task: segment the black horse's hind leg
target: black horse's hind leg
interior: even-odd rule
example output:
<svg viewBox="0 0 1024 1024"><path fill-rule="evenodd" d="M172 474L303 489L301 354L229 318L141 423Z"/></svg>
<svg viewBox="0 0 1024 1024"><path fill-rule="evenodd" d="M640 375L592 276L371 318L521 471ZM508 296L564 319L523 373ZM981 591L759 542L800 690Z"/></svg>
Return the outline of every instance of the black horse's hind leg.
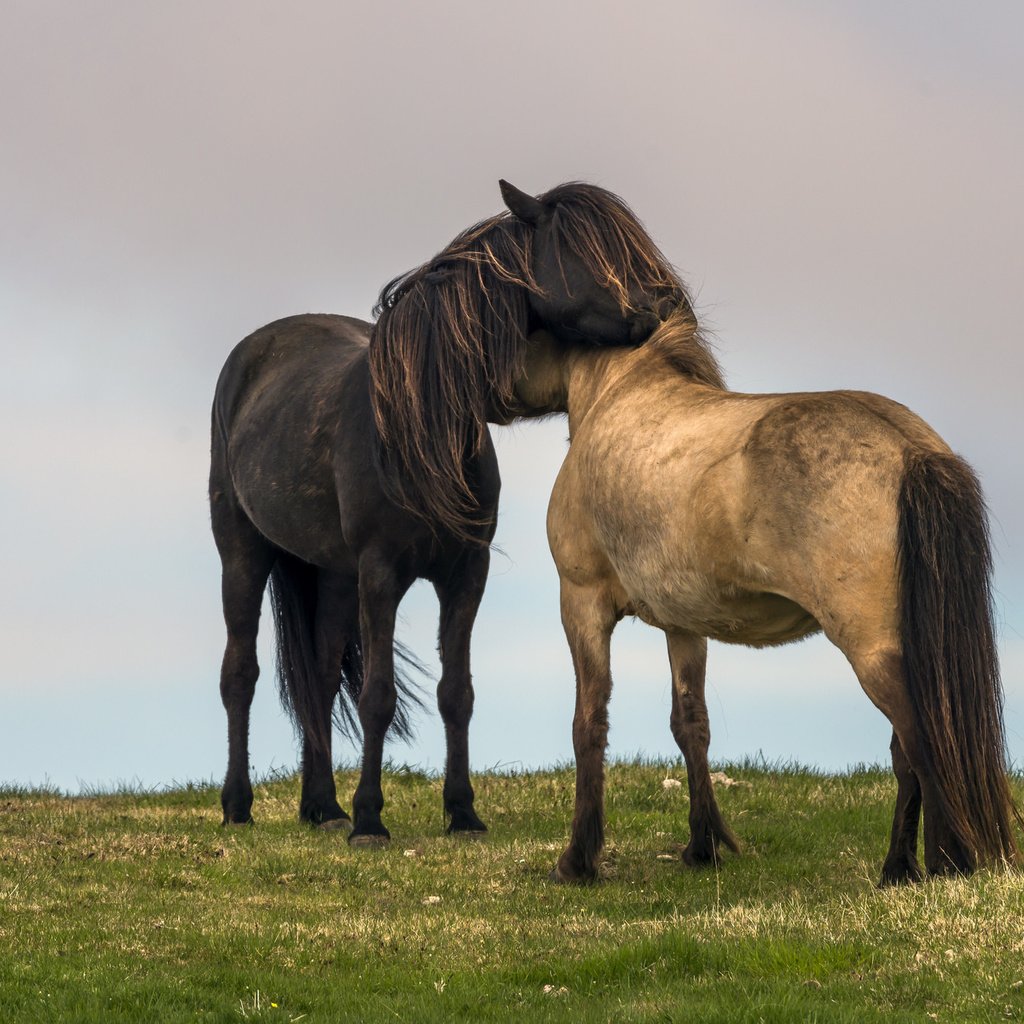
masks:
<svg viewBox="0 0 1024 1024"><path fill-rule="evenodd" d="M918 832L922 800L921 787L894 730L891 743L892 764L898 787L889 851L882 868L880 887L921 881L923 875L917 859Z"/></svg>
<svg viewBox="0 0 1024 1024"><path fill-rule="evenodd" d="M397 701L394 667L394 631L397 606L413 578L400 578L397 567L385 557L371 552L363 554L359 563L359 589L360 629L364 658L364 681L358 709L363 735L363 749L361 775L353 800L354 828L348 840L354 845L372 845L387 841L391 835L382 823L383 796L381 782L384 737L393 719Z"/></svg>
<svg viewBox="0 0 1024 1024"><path fill-rule="evenodd" d="M472 549L460 567L461 571L436 586L440 607L440 643L442 673L437 692L439 709L446 731L447 760L443 796L445 812L449 819L448 833L478 833L486 831L486 827L474 811L474 794L469 775L468 730L474 702L470 668L470 642L472 629L484 590L489 566L489 548Z"/></svg>
<svg viewBox="0 0 1024 1024"><path fill-rule="evenodd" d="M228 721L228 767L221 795L224 825L250 822L253 793L249 776L248 745L250 708L259 671L256 652L256 641L263 594L275 557L275 550L255 529L229 496L211 487L211 511L213 530L222 563L222 597L227 639L221 670L220 690Z"/></svg>
<svg viewBox="0 0 1024 1024"><path fill-rule="evenodd" d="M672 733L685 758L690 802L689 820L691 836L681 858L690 866L718 862L718 843L723 843L735 853L739 850L738 842L723 821L714 793L708 765L707 754L710 741L710 729L705 699L706 639L688 634L668 633L667 637L672 673L672 706L670 722Z"/></svg>
<svg viewBox="0 0 1024 1024"><path fill-rule="evenodd" d="M317 694L318 735L326 739L328 745L326 749L307 734L303 736L302 783L299 815L301 819L328 829L350 827L351 821L337 801L330 743L334 702L337 697L341 680L342 663L346 647L358 626L358 597L355 581L341 578L322 570L318 574L317 605L314 629L318 677L320 688Z"/></svg>

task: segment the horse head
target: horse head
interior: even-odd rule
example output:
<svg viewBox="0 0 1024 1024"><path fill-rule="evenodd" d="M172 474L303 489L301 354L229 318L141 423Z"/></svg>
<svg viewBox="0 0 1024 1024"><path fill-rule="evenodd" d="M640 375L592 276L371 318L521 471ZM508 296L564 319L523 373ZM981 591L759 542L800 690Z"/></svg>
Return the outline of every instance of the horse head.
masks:
<svg viewBox="0 0 1024 1024"><path fill-rule="evenodd" d="M389 282L381 292L369 346L372 406L379 436L378 461L387 492L395 503L459 538L469 537L480 514L467 465L488 446L487 422L506 422L518 414L514 385L523 372L528 338L534 330L547 329L566 347L585 348L642 345L670 312L690 303L681 281L626 203L599 186L571 181L535 198L502 181L501 188L509 211L469 227L427 263Z"/></svg>
<svg viewBox="0 0 1024 1024"><path fill-rule="evenodd" d="M504 202L514 217L530 228L530 268L536 287L528 291L532 328L545 328L567 344L604 346L641 345L684 297L673 271L625 204L609 191L579 182L562 185L539 197L531 196L503 179L499 183Z"/></svg>

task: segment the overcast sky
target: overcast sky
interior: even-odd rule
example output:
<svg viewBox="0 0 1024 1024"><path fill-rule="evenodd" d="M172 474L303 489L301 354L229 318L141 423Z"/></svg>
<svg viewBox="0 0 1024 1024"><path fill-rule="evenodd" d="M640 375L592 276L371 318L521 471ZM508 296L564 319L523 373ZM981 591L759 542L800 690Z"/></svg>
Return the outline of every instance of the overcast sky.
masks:
<svg viewBox="0 0 1024 1024"><path fill-rule="evenodd" d="M752 391L867 388L910 404L980 471L993 514L1008 731L1013 758L1024 760L1024 571L1020 299L1024 270L1024 7L1016 3L886 2L457 3L63 2L4 0L0 56L0 631L0 782L98 786L221 778L226 758L226 728L217 685L223 638L217 562L206 511L209 406L218 369L235 342L263 323L294 312L329 311L367 317L381 284L432 255L463 227L500 209L499 176L535 193L572 178L608 186L631 205L695 291L732 387ZM543 534L546 499L565 448L563 421L498 431L504 486L498 553L473 642L477 708L470 739L474 765L545 765L571 758L572 673L558 618L557 582ZM713 645L708 664L713 758L793 759L830 768L886 759L889 731L838 652L821 639L760 653ZM668 668L660 633L625 623L614 639L611 754L671 755ZM258 772L295 765L294 738L277 705L267 638L253 716L252 760ZM432 664L437 608L431 590L420 584L403 605L405 639ZM437 768L444 758L437 714L422 719L417 743L389 748L395 760Z"/></svg>

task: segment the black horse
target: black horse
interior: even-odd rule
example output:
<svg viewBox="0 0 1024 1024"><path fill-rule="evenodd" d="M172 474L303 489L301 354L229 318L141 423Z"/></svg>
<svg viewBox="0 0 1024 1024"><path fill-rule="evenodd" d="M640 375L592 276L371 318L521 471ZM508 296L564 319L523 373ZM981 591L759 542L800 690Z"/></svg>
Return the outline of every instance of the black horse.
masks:
<svg viewBox="0 0 1024 1024"><path fill-rule="evenodd" d="M468 725L471 714L470 634L485 585L501 480L486 422L506 422L513 416L515 383L523 371L527 335L544 327L569 344L639 345L679 299L680 281L623 201L598 187L571 182L534 199L502 181L502 194L510 211L467 229L431 261L384 287L375 324L336 315L300 315L272 323L247 337L230 354L218 381L213 407L210 495L213 531L222 563L222 595L227 634L220 689L228 717L229 761L221 798L225 824L250 822L253 797L248 770L249 711L258 674L256 638L262 598L269 578L276 627L280 692L303 737L300 819L329 828L349 827L350 820L337 801L331 756L332 717L343 731L362 726L362 774L354 799L353 843L383 842L381 767L385 732L409 733L407 706L415 697L395 674L394 628L397 605L416 578L431 580L439 599L442 672L436 698L446 731L447 759L443 796L450 832L483 832L469 778Z"/></svg>

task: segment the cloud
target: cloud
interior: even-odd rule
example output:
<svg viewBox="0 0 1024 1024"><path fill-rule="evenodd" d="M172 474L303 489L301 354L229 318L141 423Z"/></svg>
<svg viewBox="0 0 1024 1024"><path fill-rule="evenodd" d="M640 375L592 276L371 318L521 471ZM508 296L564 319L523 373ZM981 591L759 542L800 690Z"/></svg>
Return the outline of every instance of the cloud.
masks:
<svg viewBox="0 0 1024 1024"><path fill-rule="evenodd" d="M2 692L39 695L24 720L42 722L45 703L88 688L91 706L134 685L159 716L184 692L221 726L216 686L221 640L217 568L205 506L208 408L217 372L233 343L265 321L312 309L367 316L381 284L436 252L463 226L499 210L498 176L537 192L567 178L591 178L623 194L696 289L732 385L749 391L857 387L884 392L918 410L981 470L995 518L1009 712L1024 703L1019 637L1024 634L1024 484L1011 452L1021 425L1017 393L1024 368L1016 298L1023 275L1024 69L1017 55L1022 15L1016 4L991 5L984 18L962 5L687 4L521 4L508 13L462 1L401 10L335 4L95 7L16 4L0 41L0 192L5 229L0 238L0 500L5 511ZM567 757L566 710L572 698L543 523L548 491L564 450L564 423L522 426L498 443L505 481L499 544L477 634L477 760ZM714 728L723 751L755 750L761 717L780 707L779 747L822 753L799 710L840 691L863 703L848 670L826 649L808 645L770 654L715 653L711 671L726 714ZM617 644L614 744L669 744L660 638L625 631ZM436 610L421 587L406 610L418 647L433 651ZM873 752L878 736L859 721L843 733ZM294 756L286 728L274 754ZM438 733L415 749L436 757ZM90 776L87 743L75 770ZM174 757L151 757L165 776Z"/></svg>

